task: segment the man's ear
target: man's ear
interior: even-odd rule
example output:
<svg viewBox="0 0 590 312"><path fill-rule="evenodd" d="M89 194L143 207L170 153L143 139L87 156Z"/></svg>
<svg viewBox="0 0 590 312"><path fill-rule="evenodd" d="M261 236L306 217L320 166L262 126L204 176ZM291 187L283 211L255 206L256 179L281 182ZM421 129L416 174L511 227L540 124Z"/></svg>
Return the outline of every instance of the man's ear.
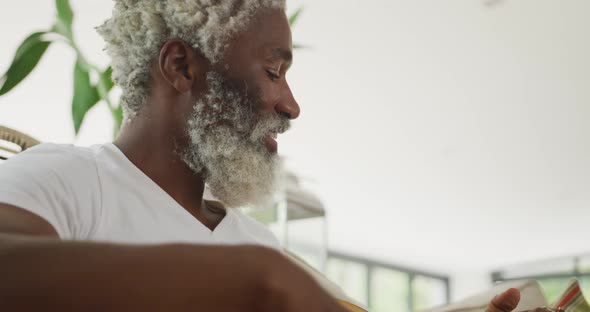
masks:
<svg viewBox="0 0 590 312"><path fill-rule="evenodd" d="M175 89L180 93L185 93L190 91L197 75L198 66L194 49L183 41L178 39L173 39L166 42L161 49L158 62L159 62L159 69L164 79Z"/></svg>

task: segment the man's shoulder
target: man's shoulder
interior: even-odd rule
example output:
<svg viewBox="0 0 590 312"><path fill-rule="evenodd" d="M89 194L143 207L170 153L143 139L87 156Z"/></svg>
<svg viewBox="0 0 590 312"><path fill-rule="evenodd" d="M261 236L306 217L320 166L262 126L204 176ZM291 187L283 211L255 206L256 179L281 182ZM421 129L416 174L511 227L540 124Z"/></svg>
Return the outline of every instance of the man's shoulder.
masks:
<svg viewBox="0 0 590 312"><path fill-rule="evenodd" d="M94 149L65 144L43 143L18 154L4 162L0 163L0 202L24 209L40 216L49 222L58 231L60 238L88 237L95 227L100 217L102 204L101 197L101 185L97 168Z"/></svg>
<svg viewBox="0 0 590 312"><path fill-rule="evenodd" d="M97 151L103 145L96 145L89 147L78 146L71 144L47 143L43 143L30 148L14 157L15 159L24 158L42 158L44 157L49 160L79 161L95 161Z"/></svg>
<svg viewBox="0 0 590 312"><path fill-rule="evenodd" d="M81 147L70 144L42 143L27 150L11 158L1 165L0 169L12 167L17 167L22 170L40 170L45 169L57 173L63 174L68 172L77 173L88 172L88 170L95 170L96 166L96 154L98 146L88 147Z"/></svg>

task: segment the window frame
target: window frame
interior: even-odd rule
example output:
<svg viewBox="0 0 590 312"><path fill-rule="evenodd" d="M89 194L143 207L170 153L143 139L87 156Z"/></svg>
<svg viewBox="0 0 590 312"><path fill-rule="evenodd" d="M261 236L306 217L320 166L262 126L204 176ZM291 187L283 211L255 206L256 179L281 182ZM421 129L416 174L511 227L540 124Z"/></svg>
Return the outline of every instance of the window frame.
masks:
<svg viewBox="0 0 590 312"><path fill-rule="evenodd" d="M569 257L563 258L546 260L546 261L557 260L572 260L572 270L564 273L551 273L551 272L540 274L528 274L518 275L506 277L503 270L497 270L492 272L491 276L493 283L500 282L517 280L530 279L560 279L575 278L580 279L583 277L590 277L590 271L585 270L581 270L580 265L582 258L587 259L589 255L582 255L580 256ZM530 264L546 262L544 261L537 261Z"/></svg>
<svg viewBox="0 0 590 312"><path fill-rule="evenodd" d="M408 275L408 307L410 311L415 311L415 301L413 282L416 276L420 276L428 278L442 281L445 288L445 304L449 304L451 296L450 281L449 276L403 266L387 263L380 261L355 256L330 250L327 255L327 260L334 258L335 259L358 263L364 265L367 269L366 290L367 306L371 308L372 281L375 268L382 268L400 272Z"/></svg>

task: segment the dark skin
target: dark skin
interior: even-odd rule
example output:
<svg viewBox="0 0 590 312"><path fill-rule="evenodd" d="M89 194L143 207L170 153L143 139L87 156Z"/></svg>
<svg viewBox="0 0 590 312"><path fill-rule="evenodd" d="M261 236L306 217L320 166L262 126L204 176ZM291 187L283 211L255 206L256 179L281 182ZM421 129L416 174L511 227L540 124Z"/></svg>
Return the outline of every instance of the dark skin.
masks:
<svg viewBox="0 0 590 312"><path fill-rule="evenodd" d="M40 217L14 206L0 204L0 292L0 301L6 310L21 311L59 310L66 311L280 311L341 312L346 311L305 273L276 251L257 246L207 246L176 244L153 246L134 246L88 242L61 241L53 227ZM204 182L202 176L194 173L184 164L175 152L187 145L187 138L184 133L186 118L192 111L194 103L206 91L205 74L211 70L224 71L225 67L213 67L203 56L180 40L169 40L162 48L158 59L152 64L151 79L152 87L149 99L136 118L125 126L115 143L132 162L196 218L212 230L224 216L224 210L203 205ZM258 13L248 28L231 42L222 65L230 65L227 73L232 80L241 81L260 94L261 104L257 109L259 113L277 113L293 119L299 116L299 108L284 77L291 64L291 35L284 11L266 10ZM519 300L519 291L512 289L495 298L485 312L508 312L514 309ZM43 259L43 266L39 265L38 259Z"/></svg>

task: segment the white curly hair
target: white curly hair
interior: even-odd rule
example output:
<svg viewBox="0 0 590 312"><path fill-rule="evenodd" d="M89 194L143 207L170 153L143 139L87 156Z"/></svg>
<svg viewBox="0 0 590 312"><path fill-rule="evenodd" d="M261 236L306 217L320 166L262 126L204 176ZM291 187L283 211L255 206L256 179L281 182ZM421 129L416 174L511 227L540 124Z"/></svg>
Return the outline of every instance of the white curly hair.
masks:
<svg viewBox="0 0 590 312"><path fill-rule="evenodd" d="M162 45L171 38L179 38L197 49L213 64L222 61L225 49L230 38L244 29L253 15L261 8L273 8L285 10L285 0L115 0L112 17L96 29L106 42L106 51L110 55L113 72L112 77L114 81L123 91L121 99L126 119L133 118L145 101L149 92L149 64L158 57Z"/></svg>

